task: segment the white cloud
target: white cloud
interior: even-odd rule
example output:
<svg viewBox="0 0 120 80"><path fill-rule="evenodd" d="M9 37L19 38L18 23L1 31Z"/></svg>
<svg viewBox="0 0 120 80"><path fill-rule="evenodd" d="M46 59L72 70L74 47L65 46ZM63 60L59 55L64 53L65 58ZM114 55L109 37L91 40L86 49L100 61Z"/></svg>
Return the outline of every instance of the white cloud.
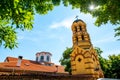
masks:
<svg viewBox="0 0 120 80"><path fill-rule="evenodd" d="M108 35L108 37L100 39L101 40L96 40L92 43L97 44L102 44L112 42L116 41L114 37L109 37Z"/></svg>
<svg viewBox="0 0 120 80"><path fill-rule="evenodd" d="M18 36L18 40L20 40L24 39L24 36Z"/></svg>
<svg viewBox="0 0 120 80"><path fill-rule="evenodd" d="M54 28L63 27L70 28L71 26L72 21L73 23L74 18L72 16L71 18L67 18L59 22L54 22L51 26L50 24L50 28Z"/></svg>
<svg viewBox="0 0 120 80"><path fill-rule="evenodd" d="M66 18L58 22L56 22L54 21L50 26L50 28L59 28L60 27L71 28L71 26L74 20L76 20L76 17L75 16L77 15L73 15L68 18ZM81 14L77 14L78 17L79 15L78 19L82 19L83 21L87 22L91 23L90 22L94 23L92 21L96 18L94 18L89 14L84 15L83 13L79 13Z"/></svg>
<svg viewBox="0 0 120 80"><path fill-rule="evenodd" d="M18 40L24 40L36 42L38 41L37 37L32 37L31 39L31 36L20 36L22 35L18 36Z"/></svg>

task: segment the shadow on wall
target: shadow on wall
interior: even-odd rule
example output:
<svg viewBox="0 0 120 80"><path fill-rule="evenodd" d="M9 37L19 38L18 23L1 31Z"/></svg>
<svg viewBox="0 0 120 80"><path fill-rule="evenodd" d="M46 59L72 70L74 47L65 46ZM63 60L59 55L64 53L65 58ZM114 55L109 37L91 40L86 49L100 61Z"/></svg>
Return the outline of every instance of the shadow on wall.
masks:
<svg viewBox="0 0 120 80"><path fill-rule="evenodd" d="M120 79L116 79L108 78L100 78L96 80L120 80Z"/></svg>

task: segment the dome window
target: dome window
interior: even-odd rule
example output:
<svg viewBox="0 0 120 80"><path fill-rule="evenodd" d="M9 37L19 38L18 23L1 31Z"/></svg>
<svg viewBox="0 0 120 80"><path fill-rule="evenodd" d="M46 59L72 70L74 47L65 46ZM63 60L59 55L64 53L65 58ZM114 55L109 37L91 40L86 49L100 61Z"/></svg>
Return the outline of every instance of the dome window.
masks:
<svg viewBox="0 0 120 80"><path fill-rule="evenodd" d="M47 62L49 62L50 61L50 57L48 55L47 57Z"/></svg>
<svg viewBox="0 0 120 80"><path fill-rule="evenodd" d="M41 56L40 60L41 62L44 61L44 56Z"/></svg>

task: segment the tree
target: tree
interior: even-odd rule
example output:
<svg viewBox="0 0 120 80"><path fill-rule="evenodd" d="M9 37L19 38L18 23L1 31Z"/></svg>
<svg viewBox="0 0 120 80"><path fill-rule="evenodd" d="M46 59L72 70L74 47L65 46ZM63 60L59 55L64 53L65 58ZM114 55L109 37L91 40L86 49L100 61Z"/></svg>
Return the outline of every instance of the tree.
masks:
<svg viewBox="0 0 120 80"><path fill-rule="evenodd" d="M94 17L96 17L95 25L99 26L103 24L105 24L109 22L113 24L114 25L119 25L120 23L120 15L119 17L120 11L120 5L119 0L105 0L107 1L102 0L0 0L0 31L2 31L0 34L0 46L3 45L6 47L4 48L8 48L12 49L17 46L17 38L16 29L20 29L23 30L28 29L26 30L31 30L33 27L34 14L37 13L41 15L46 14L50 11L53 10L54 6L56 6L60 5L60 2L62 1L65 6L72 5L73 8L79 8L81 12L88 13L89 13ZM115 36L120 36L120 26L116 28L115 29ZM9 31L7 32L12 32L14 33L11 38L9 35L6 35L7 31L6 27L7 28L9 28ZM89 7L90 5L94 5L95 7L95 9L94 10L90 10ZM4 24L1 25L2 22L6 22L5 26ZM4 33L6 33L3 35L3 29L4 29L5 29ZM6 41L4 38L7 36Z"/></svg>
<svg viewBox="0 0 120 80"><path fill-rule="evenodd" d="M99 59L103 57L100 55L104 52L98 47L93 48L95 49L98 55L98 57Z"/></svg>
<svg viewBox="0 0 120 80"><path fill-rule="evenodd" d="M63 3L65 6L72 5L73 10L75 8L79 8L80 10L80 12L89 13L94 17L96 17L95 25L98 26L102 26L100 25L105 24L109 22L114 25L120 25L120 4L119 0L63 0ZM120 26L116 28L115 29L115 37L118 36L120 36ZM92 7L94 6L94 9L90 10L92 9L89 9L91 4Z"/></svg>
<svg viewBox="0 0 120 80"><path fill-rule="evenodd" d="M120 54L117 55L113 54L114 55L109 55L109 57L110 67L109 65L110 70L109 73L110 71L112 75L109 75L113 78L120 78Z"/></svg>
<svg viewBox="0 0 120 80"><path fill-rule="evenodd" d="M98 53L98 57L100 62L101 67L104 73L104 76L108 78L120 78L119 76L120 74L120 54L118 55L116 55L112 54L114 55L110 55L109 54L108 59L103 58L101 55L103 51L99 48L97 47L95 47L96 52Z"/></svg>
<svg viewBox="0 0 120 80"><path fill-rule="evenodd" d="M34 14L37 13L41 15L43 14L47 14L49 11L53 10L54 6L56 6L60 4L60 0L0 0L0 46L2 46L2 44L5 48L9 48L12 49L16 47L17 47L17 36L16 29L20 29L23 30L28 29L26 30L31 30L33 27Z"/></svg>
<svg viewBox="0 0 120 80"><path fill-rule="evenodd" d="M103 52L100 48L96 47L95 48L96 52L98 53L98 57L100 62L101 67L104 73L104 76L108 78L120 78L119 74L120 76L120 54L116 55L115 54L111 55L108 56L108 59L103 58L101 55Z"/></svg>
<svg viewBox="0 0 120 80"><path fill-rule="evenodd" d="M63 51L62 57L59 62L60 62L61 65L65 66L65 71L69 72L71 75L71 66L70 59L70 55L72 52L72 48L68 48L68 46L64 52Z"/></svg>
<svg viewBox="0 0 120 80"><path fill-rule="evenodd" d="M95 49L98 55L99 60L101 68L103 71L104 77L110 77L108 76L110 73L109 70L110 72L109 67L110 63L109 62L107 59L103 58L101 54L104 52L98 47L93 48Z"/></svg>

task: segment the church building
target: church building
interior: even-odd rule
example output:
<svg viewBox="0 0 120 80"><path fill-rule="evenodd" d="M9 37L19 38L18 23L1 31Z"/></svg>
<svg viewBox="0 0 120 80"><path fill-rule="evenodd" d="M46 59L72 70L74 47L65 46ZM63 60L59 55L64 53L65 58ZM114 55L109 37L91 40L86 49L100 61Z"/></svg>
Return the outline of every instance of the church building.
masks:
<svg viewBox="0 0 120 80"><path fill-rule="evenodd" d="M23 57L21 56L17 57L19 58L11 57L7 57L4 62L1 62L0 65L0 74L5 73L13 73L18 74L25 73L36 72L40 72L38 73L42 72L46 72L61 73L66 73L64 70L64 66L58 65L55 64L51 62L51 58L52 54L49 52L37 52L36 54L36 58L35 60L31 60L23 59Z"/></svg>
<svg viewBox="0 0 120 80"><path fill-rule="evenodd" d="M79 75L77 74L84 75L92 75L94 77L98 77L96 78L103 77L103 73L101 69L97 53L96 52L94 49L90 39L90 37L87 31L85 22L83 20L79 19L78 19L74 21L71 27L73 35L72 37L73 45L73 51L70 56L71 57L71 61L72 75Z"/></svg>
<svg viewBox="0 0 120 80"><path fill-rule="evenodd" d="M103 78L103 71L101 69L99 61L98 56L91 42L90 37L88 33L86 28L86 24L83 20L79 19L78 19L74 21L71 27L73 35L72 34L73 50L71 54L70 53L71 67L71 71L72 75L70 75L64 70L64 66L54 64L53 62L52 64L51 58L52 54L49 52L37 52L35 56L36 56L36 58L35 60L31 60L23 59L22 55L17 58L13 57L7 57L4 62L1 62L0 65L0 74L6 73L5 74L9 73L20 74L28 74L32 73L36 74L41 73L40 76L37 76L33 77L38 79L37 80L40 80L75 80L95 80L99 78ZM28 78L27 80L31 78L27 77ZM34 80L36 80L37 79L33 79ZM32 77L31 75L30 77Z"/></svg>

